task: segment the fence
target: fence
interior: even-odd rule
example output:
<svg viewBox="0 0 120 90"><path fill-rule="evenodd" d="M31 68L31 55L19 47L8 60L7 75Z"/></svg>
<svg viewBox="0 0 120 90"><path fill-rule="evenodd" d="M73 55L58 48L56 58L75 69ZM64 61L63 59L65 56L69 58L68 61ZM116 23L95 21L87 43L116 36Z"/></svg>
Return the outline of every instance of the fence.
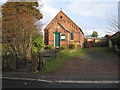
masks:
<svg viewBox="0 0 120 90"><path fill-rule="evenodd" d="M40 53L36 54L32 54L31 63L32 61L31 66L32 72L35 72L42 69L43 65L43 61L42 54Z"/></svg>
<svg viewBox="0 0 120 90"><path fill-rule="evenodd" d="M43 60L44 59L45 60L50 58L51 57L57 58L55 57L57 57L57 53L61 50L59 49L48 49L46 50L42 53Z"/></svg>
<svg viewBox="0 0 120 90"><path fill-rule="evenodd" d="M10 52L6 53L3 53L2 56L2 69L5 70L15 70L16 68L16 55L15 57L14 53L8 53Z"/></svg>
<svg viewBox="0 0 120 90"><path fill-rule="evenodd" d="M59 50L57 49L50 49L48 50L43 51L45 52L41 52L37 54L33 54L32 53L31 58L30 62L32 63L28 63L28 61L26 64L26 61L27 60L22 59L18 60L20 59L17 59L15 55L13 54L15 53L3 53L2 56L2 66L3 70L15 70L19 68L24 68L20 70L23 71L21 70L25 71L25 69L28 70L32 70L30 71L35 72L42 69L44 61L45 60L51 57L57 58L56 57L56 55ZM30 69L26 69L25 65L26 65L29 64L30 64L29 67L26 67ZM24 61L25 63L25 64L22 62L20 61Z"/></svg>

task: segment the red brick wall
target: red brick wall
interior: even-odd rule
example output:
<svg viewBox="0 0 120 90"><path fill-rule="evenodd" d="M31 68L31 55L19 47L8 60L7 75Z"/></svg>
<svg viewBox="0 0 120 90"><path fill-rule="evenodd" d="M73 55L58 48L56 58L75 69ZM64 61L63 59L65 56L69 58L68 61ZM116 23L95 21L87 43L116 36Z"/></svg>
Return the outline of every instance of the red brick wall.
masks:
<svg viewBox="0 0 120 90"><path fill-rule="evenodd" d="M82 47L82 45L84 41L84 37L83 33L82 33L77 25L69 18L61 11L60 11L56 17L48 24L44 31L45 31L45 43L48 45L54 45L54 33L52 33L56 31L55 26L59 26L61 28L57 31L60 32L61 32L60 35L61 37L61 34L65 34L66 38L66 40L65 41L61 41L60 39L60 46L63 47L69 47L69 44L76 44L79 46L77 47ZM70 32L74 32L74 40L70 40L70 33L65 30L66 29L62 27L59 23L60 23L66 27ZM63 16L62 17L62 18L59 17Z"/></svg>

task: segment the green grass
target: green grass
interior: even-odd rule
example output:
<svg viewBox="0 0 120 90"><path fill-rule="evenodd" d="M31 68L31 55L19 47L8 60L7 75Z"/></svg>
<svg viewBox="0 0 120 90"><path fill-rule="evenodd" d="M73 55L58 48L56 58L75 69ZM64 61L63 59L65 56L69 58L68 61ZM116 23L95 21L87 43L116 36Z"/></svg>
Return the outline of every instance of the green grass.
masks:
<svg viewBox="0 0 120 90"><path fill-rule="evenodd" d="M71 58L72 57L79 56L83 56L85 53L84 49L79 49L73 52L70 52L73 50L64 50L57 53L57 58L50 58L50 60L48 60L45 62L44 63L43 69L39 72L44 73L48 73L56 71L57 69L61 67L64 63L65 62Z"/></svg>
<svg viewBox="0 0 120 90"><path fill-rule="evenodd" d="M108 53L108 57L109 55L112 56L113 56L113 52L115 54L119 54L120 56L120 53L116 52L114 49L107 47L92 47L88 48L82 48L77 50L73 52L70 51L74 51L69 49L63 50L57 53L57 58L50 58L50 59L45 61L44 63L44 67L43 68L40 72L41 73L45 73L43 74L53 72L58 70L56 69L58 69L67 61L71 59L69 58L76 57L77 57L85 55L85 54L91 52L89 53L94 52L101 52L102 49L102 52L107 53Z"/></svg>

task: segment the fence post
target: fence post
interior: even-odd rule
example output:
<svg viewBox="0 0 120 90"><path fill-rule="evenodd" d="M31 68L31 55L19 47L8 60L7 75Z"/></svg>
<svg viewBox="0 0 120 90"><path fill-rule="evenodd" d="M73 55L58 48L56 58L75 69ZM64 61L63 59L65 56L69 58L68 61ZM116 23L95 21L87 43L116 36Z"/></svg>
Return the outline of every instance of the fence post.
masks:
<svg viewBox="0 0 120 90"><path fill-rule="evenodd" d="M39 52L38 57L38 70L41 70L43 66L43 57L42 52Z"/></svg>
<svg viewBox="0 0 120 90"><path fill-rule="evenodd" d="M9 66L9 67L11 70L15 70L16 68L16 55L15 57L14 52L13 54L12 52L8 54Z"/></svg>
<svg viewBox="0 0 120 90"><path fill-rule="evenodd" d="M55 48L55 59L56 57L56 46Z"/></svg>
<svg viewBox="0 0 120 90"><path fill-rule="evenodd" d="M41 57L40 56L40 51L37 56L38 60L38 64L36 65L38 65L37 69L40 70L41 66L40 68L40 61Z"/></svg>
<svg viewBox="0 0 120 90"><path fill-rule="evenodd" d="M6 53L2 53L2 69L5 70L3 69L8 69L8 65L7 54Z"/></svg>
<svg viewBox="0 0 120 90"><path fill-rule="evenodd" d="M37 58L37 54L32 54L32 62L31 60L32 64L31 62L32 66L31 64L32 72L37 72L38 71L37 68L37 62L38 62Z"/></svg>

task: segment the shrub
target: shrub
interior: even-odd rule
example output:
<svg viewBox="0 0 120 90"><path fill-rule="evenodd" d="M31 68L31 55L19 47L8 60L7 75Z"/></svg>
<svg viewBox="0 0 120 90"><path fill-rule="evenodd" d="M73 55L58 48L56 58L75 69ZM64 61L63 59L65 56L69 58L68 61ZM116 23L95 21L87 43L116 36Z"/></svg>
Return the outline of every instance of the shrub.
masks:
<svg viewBox="0 0 120 90"><path fill-rule="evenodd" d="M60 49L65 50L67 48L65 47L60 47Z"/></svg>
<svg viewBox="0 0 120 90"><path fill-rule="evenodd" d="M0 44L0 46L2 49L2 53L6 53L10 51L6 44Z"/></svg>
<svg viewBox="0 0 120 90"><path fill-rule="evenodd" d="M120 32L117 32L116 35L115 33L111 39L113 43L113 45L117 45L119 49L120 47Z"/></svg>
<svg viewBox="0 0 120 90"><path fill-rule="evenodd" d="M69 48L72 49L76 49L77 47L78 46L74 44L70 44Z"/></svg>
<svg viewBox="0 0 120 90"><path fill-rule="evenodd" d="M37 36L33 38L32 47L32 53L38 53L40 49L41 50L44 50L45 45L43 40L42 36Z"/></svg>
<svg viewBox="0 0 120 90"><path fill-rule="evenodd" d="M45 49L54 49L54 46L52 45L47 45L46 44Z"/></svg>

